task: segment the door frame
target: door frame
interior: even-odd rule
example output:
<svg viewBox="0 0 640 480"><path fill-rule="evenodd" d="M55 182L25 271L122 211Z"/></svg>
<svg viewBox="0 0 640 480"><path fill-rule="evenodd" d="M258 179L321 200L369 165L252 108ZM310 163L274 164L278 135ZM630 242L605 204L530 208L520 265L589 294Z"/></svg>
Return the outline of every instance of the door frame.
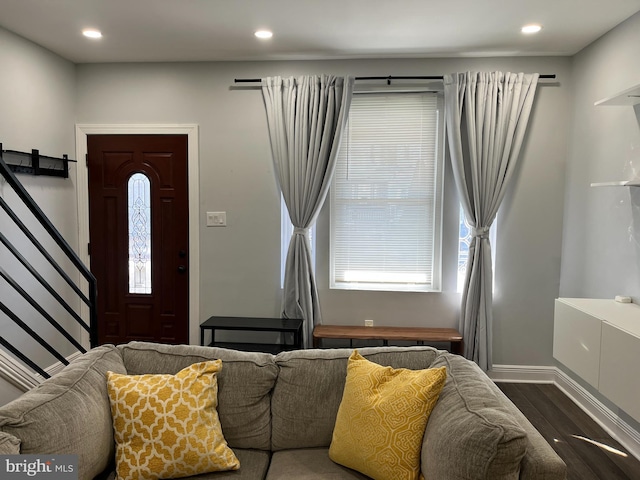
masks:
<svg viewBox="0 0 640 480"><path fill-rule="evenodd" d="M199 155L198 124L76 124L76 171L78 218L78 255L85 264L89 266L90 258L87 246L89 242L89 218L88 171L86 159L87 151L87 135L92 134L114 135L121 134L150 134L187 135L188 154L187 158L188 178L189 231L189 344L199 344L199 334L200 277L199 268L199 220L200 216L199 205L200 198L199 191ZM89 318L89 310L85 304L81 303L81 318ZM83 330L83 344L89 345L89 334Z"/></svg>

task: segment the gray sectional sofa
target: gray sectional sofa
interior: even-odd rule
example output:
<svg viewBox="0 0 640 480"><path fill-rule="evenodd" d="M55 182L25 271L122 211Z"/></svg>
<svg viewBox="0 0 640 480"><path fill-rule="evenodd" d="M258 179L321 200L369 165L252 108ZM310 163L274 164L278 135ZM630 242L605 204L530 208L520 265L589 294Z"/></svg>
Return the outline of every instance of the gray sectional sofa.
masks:
<svg viewBox="0 0 640 480"><path fill-rule="evenodd" d="M79 476L80 480L114 477L114 437L105 377L107 371L131 374L156 373L175 373L190 364L215 359L224 361L219 375L218 410L225 439L240 461L240 470L199 475L197 479L278 480L367 479L362 475L332 462L328 455L334 423L343 392L350 349L300 350L274 355L186 345L173 346L138 342L119 346L106 345L93 349L70 364L64 370L14 401L0 408L0 453L51 454L71 453L79 455ZM566 478L566 465L528 421L476 365L458 356L428 347L375 347L358 349L370 361L396 368L420 369L443 366L447 367L447 380L427 425L422 447L421 468L426 480L483 479L492 480L521 479L560 480Z"/></svg>

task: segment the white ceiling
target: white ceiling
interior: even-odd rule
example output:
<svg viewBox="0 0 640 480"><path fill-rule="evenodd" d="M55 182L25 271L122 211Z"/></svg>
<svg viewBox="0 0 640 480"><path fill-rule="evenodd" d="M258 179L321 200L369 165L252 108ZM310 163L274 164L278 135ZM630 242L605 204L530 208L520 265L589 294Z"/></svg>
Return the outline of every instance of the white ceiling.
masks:
<svg viewBox="0 0 640 480"><path fill-rule="evenodd" d="M640 0L309 0L0 0L0 25L76 63L111 62L249 60L410 57L537 55L572 55L639 10ZM520 34L520 26L533 22L543 24L543 31L533 37ZM97 41L84 38L80 31L87 27L99 28L105 37ZM259 28L273 29L274 37L268 41L258 41L252 33Z"/></svg>

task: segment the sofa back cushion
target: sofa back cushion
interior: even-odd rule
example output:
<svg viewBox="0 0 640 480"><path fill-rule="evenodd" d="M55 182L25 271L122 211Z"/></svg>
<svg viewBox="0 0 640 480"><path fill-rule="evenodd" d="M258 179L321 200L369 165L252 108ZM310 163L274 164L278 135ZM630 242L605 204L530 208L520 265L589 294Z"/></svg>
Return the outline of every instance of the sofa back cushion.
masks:
<svg viewBox="0 0 640 480"><path fill-rule="evenodd" d="M106 469L114 458L114 442L109 400L107 392L106 371L126 373L120 354L113 345L106 345L96 348L77 358L57 374L15 400L0 408L0 430L14 436L20 440L20 454L78 454L78 479L92 479Z"/></svg>
<svg viewBox="0 0 640 480"><path fill-rule="evenodd" d="M328 447L330 444L338 410L342 397L346 378L348 358L352 354L352 349L334 349L330 350L303 350L279 353L275 358L280 371L272 396L272 446L274 451L296 448ZM437 351L430 347L373 347L357 349L361 355L371 361L381 365L395 368L422 369L429 368L437 355Z"/></svg>
<svg viewBox="0 0 640 480"><path fill-rule="evenodd" d="M142 342L132 342L118 347L121 351L125 367L129 375L152 374L174 374L194 363L218 359L222 360L222 369L218 374L218 413L224 437L231 448L244 448L270 450L271 444L271 404L270 395L278 374L278 370L272 355L264 353L236 351L218 348L183 345L165 345Z"/></svg>
<svg viewBox="0 0 640 480"><path fill-rule="evenodd" d="M461 357L443 353L433 362L433 367L446 366L448 375L446 383L440 394L438 402L432 412L426 428L422 451L422 472L426 478L463 478L471 480L514 480L519 478L522 459L526 453L527 443L526 434L509 408L509 401L493 384L477 365Z"/></svg>

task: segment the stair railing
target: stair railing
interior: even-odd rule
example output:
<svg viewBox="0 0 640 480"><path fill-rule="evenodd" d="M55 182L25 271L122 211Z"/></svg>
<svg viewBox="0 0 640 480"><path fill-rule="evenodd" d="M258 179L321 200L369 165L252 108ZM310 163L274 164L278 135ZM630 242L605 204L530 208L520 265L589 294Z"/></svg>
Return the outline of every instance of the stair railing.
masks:
<svg viewBox="0 0 640 480"><path fill-rule="evenodd" d="M87 288L85 294L72 278L52 256L4 199L0 195L0 206L15 227L20 230L29 241L68 285L80 301L88 307L89 319L88 324L37 270L33 265L10 241L3 233L6 228L0 228L0 241L8 253L19 262L22 266L51 296L89 336L90 347L95 347L97 343L97 315L96 306L97 288L96 279L37 204L2 158L2 147L0 143L0 174L19 199L44 229L47 234L55 243L85 280ZM7 270L0 264L0 276L9 287L26 302L68 342L80 353L87 352L79 340L68 331L31 295L19 283ZM46 339L41 336L22 319L26 312L13 312L10 307L0 300L0 311L25 333L63 365L67 365L69 361ZM38 365L27 352L22 351L0 334L0 345L14 357L46 379L50 376L42 365Z"/></svg>

